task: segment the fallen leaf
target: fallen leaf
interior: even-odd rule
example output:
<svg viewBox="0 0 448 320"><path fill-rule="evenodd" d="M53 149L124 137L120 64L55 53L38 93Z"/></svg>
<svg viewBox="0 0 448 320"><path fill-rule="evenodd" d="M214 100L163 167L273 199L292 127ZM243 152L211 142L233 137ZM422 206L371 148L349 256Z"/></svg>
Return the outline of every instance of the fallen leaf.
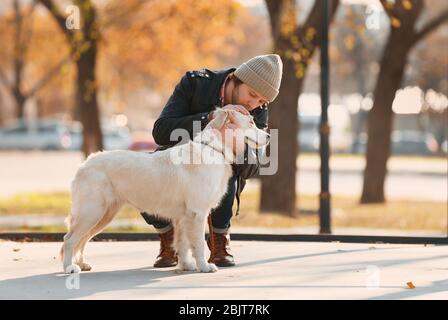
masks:
<svg viewBox="0 0 448 320"><path fill-rule="evenodd" d="M412 282L408 282L406 283L409 288L411 289L415 289L416 287Z"/></svg>

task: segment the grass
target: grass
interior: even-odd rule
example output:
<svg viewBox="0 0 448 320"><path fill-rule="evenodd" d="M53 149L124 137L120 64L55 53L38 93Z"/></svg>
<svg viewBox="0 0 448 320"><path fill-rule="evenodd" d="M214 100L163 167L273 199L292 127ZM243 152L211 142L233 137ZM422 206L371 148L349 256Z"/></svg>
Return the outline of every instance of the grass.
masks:
<svg viewBox="0 0 448 320"><path fill-rule="evenodd" d="M66 215L70 209L70 205L69 194L61 192L62 193L25 193L6 198L0 199L0 215L33 214Z"/></svg>
<svg viewBox="0 0 448 320"><path fill-rule="evenodd" d="M448 215L447 203L402 200L404 201L392 201L382 204L375 204L361 205L358 198L338 196L332 196L332 224L336 227L353 227L387 229L418 230L426 230L446 232ZM260 214L257 209L259 201L259 194L253 193L242 196L242 211L244 213L238 224L242 226L249 226L254 225L268 227L284 227L319 226L319 218L318 213L319 201L317 196L313 195L299 195L295 206L299 208L300 212L297 218L287 217L272 213L266 213Z"/></svg>
<svg viewBox="0 0 448 320"><path fill-rule="evenodd" d="M400 201L390 201L384 204L378 204L360 205L357 198L350 197L332 196L332 223L334 227L351 227L410 230L428 230L442 232L446 232L447 218L447 203L412 201L408 200ZM241 214L239 218L232 221L232 226L283 228L310 226L318 226L319 222L318 211L318 196L300 194L297 198L298 217L285 216L274 213L258 213L259 193L253 192L242 193L241 206ZM70 210L69 193L29 193L17 195L9 198L0 199L0 215L42 214L60 216L65 216ZM19 231L35 231L50 232L65 231L65 226L51 226L31 227L23 226ZM126 205L119 213L117 218L142 219L137 211ZM116 231L125 232L148 232L149 229L136 226L130 226L121 228L109 228L105 231L112 232Z"/></svg>

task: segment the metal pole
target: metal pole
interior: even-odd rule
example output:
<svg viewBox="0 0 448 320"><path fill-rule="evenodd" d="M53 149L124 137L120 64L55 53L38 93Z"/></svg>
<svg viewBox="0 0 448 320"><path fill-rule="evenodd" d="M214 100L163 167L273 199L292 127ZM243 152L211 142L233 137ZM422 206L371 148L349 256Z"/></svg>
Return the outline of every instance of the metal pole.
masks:
<svg viewBox="0 0 448 320"><path fill-rule="evenodd" d="M329 185L329 157L330 153L329 142L329 133L330 129L328 123L329 89L329 66L328 43L329 17L330 10L329 5L329 0L322 0L322 22L321 29L322 33L321 42L320 61L321 91L321 111L320 134L320 152L321 166L320 170L321 180L320 205L319 211L320 215L320 234L331 234L331 221L330 217L331 207Z"/></svg>

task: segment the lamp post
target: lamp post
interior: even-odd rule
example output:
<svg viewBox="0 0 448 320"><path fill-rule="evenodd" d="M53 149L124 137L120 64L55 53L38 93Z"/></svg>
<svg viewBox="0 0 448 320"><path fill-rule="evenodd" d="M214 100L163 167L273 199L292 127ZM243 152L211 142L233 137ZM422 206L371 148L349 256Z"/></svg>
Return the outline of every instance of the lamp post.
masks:
<svg viewBox="0 0 448 320"><path fill-rule="evenodd" d="M329 159L330 153L329 140L330 128L328 124L329 89L329 64L328 43L329 21L329 15L330 11L329 4L329 0L322 0L322 18L321 33L320 70L320 78L321 108L320 131L320 155L321 165L320 169L321 187L321 191L319 195L320 205L319 209L320 221L320 234L331 234L331 201L329 187Z"/></svg>

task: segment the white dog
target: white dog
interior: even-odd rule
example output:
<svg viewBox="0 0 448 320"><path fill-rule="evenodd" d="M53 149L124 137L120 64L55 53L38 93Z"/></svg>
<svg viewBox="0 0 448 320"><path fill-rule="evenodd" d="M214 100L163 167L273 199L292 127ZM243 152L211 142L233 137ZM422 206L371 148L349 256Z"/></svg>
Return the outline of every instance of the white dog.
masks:
<svg viewBox="0 0 448 320"><path fill-rule="evenodd" d="M86 243L109 224L123 204L128 203L141 212L149 212L172 221L174 226L174 248L179 256L178 270L197 270L201 272L215 272L218 268L213 264L207 263L204 250L204 240L206 219L211 210L218 206L227 189L228 181L232 174L231 164L240 151L244 149L244 141L252 148L262 148L269 143L269 135L255 126L252 117L233 111L216 109L214 118L201 133L196 136L193 141L151 154L139 152L122 151L99 152L92 155L80 166L72 183L71 197L72 201L71 213L68 218L68 233L65 235L61 253L65 273L87 271L92 268L84 261L83 253ZM197 159L194 163L179 160L189 158ZM191 259L190 249L195 260ZM231 119L233 126L228 124ZM235 130L235 125L241 129Z"/></svg>

